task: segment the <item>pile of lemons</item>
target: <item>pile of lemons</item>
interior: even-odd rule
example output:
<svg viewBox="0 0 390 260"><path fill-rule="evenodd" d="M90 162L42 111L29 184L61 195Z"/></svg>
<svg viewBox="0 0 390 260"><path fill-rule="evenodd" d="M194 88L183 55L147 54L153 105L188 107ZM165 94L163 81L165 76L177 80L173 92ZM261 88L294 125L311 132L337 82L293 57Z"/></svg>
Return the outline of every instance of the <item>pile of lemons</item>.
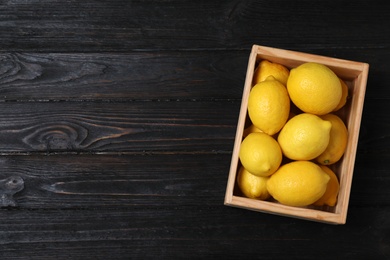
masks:
<svg viewBox="0 0 390 260"><path fill-rule="evenodd" d="M322 64L311 62L304 63L290 70L280 64L262 60L257 67L254 74L253 85L248 97L248 115L251 123L244 131L243 138L240 148L239 156L241 164L237 177L237 184L244 195L250 198L265 200L272 198L285 205L293 206L324 205L335 206L340 186L338 178L330 166L339 161L345 152L348 138L348 130L341 118L335 113L346 104L348 93L348 86L328 67Z"/></svg>

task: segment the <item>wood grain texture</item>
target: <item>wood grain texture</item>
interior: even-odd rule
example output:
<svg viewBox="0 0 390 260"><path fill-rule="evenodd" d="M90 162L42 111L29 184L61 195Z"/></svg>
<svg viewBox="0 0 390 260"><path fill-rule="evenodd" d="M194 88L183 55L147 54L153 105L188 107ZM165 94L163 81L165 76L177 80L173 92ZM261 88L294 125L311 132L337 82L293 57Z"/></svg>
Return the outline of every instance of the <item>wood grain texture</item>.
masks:
<svg viewBox="0 0 390 260"><path fill-rule="evenodd" d="M17 100L21 101L30 100L167 100L183 100L240 99L242 94L243 79L245 75L248 51L235 51L227 53L222 51L210 52L202 52L191 51L182 53L176 52L150 52L110 54L97 53L89 54L83 53L79 54L53 53L46 54L36 53L8 53L0 54L0 100L8 101Z"/></svg>
<svg viewBox="0 0 390 260"><path fill-rule="evenodd" d="M20 209L61 209L108 208L151 207L167 207L208 205L213 206L221 205L226 186L226 180L229 164L230 154L220 154L200 153L184 154L169 153L157 155L52 155L44 157L40 155L20 156L11 156L3 157L0 163L2 170L1 176L15 175L24 179L25 189L14 196Z"/></svg>
<svg viewBox="0 0 390 260"><path fill-rule="evenodd" d="M3 257L10 259L22 259L20 252L28 252L30 257L36 259L66 259L83 258L87 259L168 258L212 258L217 257L238 258L247 257L258 258L261 250L261 258L284 258L285 254L280 248L289 249L289 258L322 259L337 258L341 255L347 258L369 258L384 259L389 252L389 246L386 242L388 238L382 230L388 230L390 226L388 210L377 208L351 209L350 225L341 227L316 223L247 211L221 206L213 208L197 207L160 208L121 210L110 211L104 210L84 210L76 212L64 210L10 211L0 211L2 221L0 226L2 230L0 247ZM332 244L322 243L324 236L332 240ZM29 218L29 225L25 225L25 218ZM356 240L356 236L366 238ZM240 251L235 247L240 243ZM243 218L246 221L236 221ZM304 255L301 248L305 248Z"/></svg>
<svg viewBox="0 0 390 260"><path fill-rule="evenodd" d="M1 10L0 36L1 40L0 50L7 51L77 51L90 52L113 51L152 50L211 49L249 49L253 43L279 47L315 46L321 48L355 48L380 48L389 44L389 38L382 36L390 33L389 28L383 25L388 19L389 3L376 1L347 1L337 2L321 1L314 6L310 1L286 2L281 3L265 1L237 1L233 0L221 2L204 0L198 1L171 0L167 1L155 0L144 3L137 1L103 1L89 0L80 2L73 0L65 2L54 0L34 1L8 0ZM364 35L361 34L364 26Z"/></svg>
<svg viewBox="0 0 390 260"><path fill-rule="evenodd" d="M122 152L131 151L140 152L157 150L161 151L214 150L231 150L236 126L237 117L236 112L240 102L209 102L69 102L54 102L0 103L0 109L2 113L0 117L0 151L4 153L8 152L59 151L111 151Z"/></svg>
<svg viewBox="0 0 390 260"><path fill-rule="evenodd" d="M174 151L231 151L237 124L240 101L166 102L139 102L0 102L0 150L3 154L17 152L87 151L92 152L112 151L125 152ZM387 123L387 117L380 117L377 111L385 111L388 101L384 99L379 99L365 105L361 127L358 149L360 153L372 152L377 153L386 151L389 128Z"/></svg>
<svg viewBox="0 0 390 260"><path fill-rule="evenodd" d="M227 99L241 99L250 48L242 51L193 51L175 52L171 51L157 52L105 53L0 53L0 101L7 101L90 100L200 100ZM381 49L370 49L360 53L350 49L323 49L299 48L298 51L344 59L356 60L373 64L370 69L368 84L375 87L375 92L371 87L366 90L366 99L378 99L389 98L385 79L387 72L386 61L390 59L390 52L383 53Z"/></svg>
<svg viewBox="0 0 390 260"><path fill-rule="evenodd" d="M190 153L186 154L170 153L150 155L142 155L126 154L120 155L110 154L85 154L81 155L75 154L66 156L59 154L43 156L38 154L25 156L17 155L1 157L0 166L2 170L0 178L5 178L9 176L19 176L24 180L25 188L14 196L20 210L39 209L72 209L107 208L107 210L120 208L124 209L146 207L197 207L201 206L220 207L225 194L231 154L209 153ZM390 204L390 195L387 188L390 184L383 164L373 165L368 163L373 157L358 159L352 187L350 205L357 207L369 207L373 205L372 198L375 198L375 206L387 208ZM382 162L389 159L388 155L379 157Z"/></svg>

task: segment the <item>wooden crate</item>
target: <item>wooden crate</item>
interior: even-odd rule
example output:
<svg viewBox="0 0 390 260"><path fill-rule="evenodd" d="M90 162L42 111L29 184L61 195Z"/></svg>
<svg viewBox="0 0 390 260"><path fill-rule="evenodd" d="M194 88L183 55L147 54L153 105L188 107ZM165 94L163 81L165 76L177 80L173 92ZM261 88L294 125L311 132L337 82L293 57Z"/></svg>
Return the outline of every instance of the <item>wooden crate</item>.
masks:
<svg viewBox="0 0 390 260"><path fill-rule="evenodd" d="M369 66L367 63L344 60L299 52L254 45L250 54L238 123L237 128L230 169L224 203L229 206L239 207L245 209L321 222L335 224L345 224L346 220L352 181L361 120ZM242 141L243 131L248 122L247 110L248 98L252 85L253 74L257 64L263 59L278 63L283 65L290 69L296 67L305 62L315 62L323 64L327 66L331 69L342 79L347 83L349 90L349 98L346 105L336 113L344 120L349 132L349 137L347 147L344 155L340 161L332 167L339 179L340 187L337 204L333 207L327 206L317 207L313 206L303 207L294 207L282 205L274 200L263 201L244 197L237 186L236 181L237 172L240 166L239 155L240 146Z"/></svg>

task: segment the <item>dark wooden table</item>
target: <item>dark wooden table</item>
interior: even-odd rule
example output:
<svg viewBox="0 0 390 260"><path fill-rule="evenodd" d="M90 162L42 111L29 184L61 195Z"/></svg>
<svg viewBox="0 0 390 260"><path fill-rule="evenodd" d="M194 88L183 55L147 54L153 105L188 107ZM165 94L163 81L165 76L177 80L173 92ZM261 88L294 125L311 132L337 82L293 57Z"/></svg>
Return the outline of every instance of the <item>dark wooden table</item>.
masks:
<svg viewBox="0 0 390 260"><path fill-rule="evenodd" d="M146 259L150 258L291 259L390 259L390 180L389 176L390 86L390 1L199 1L179 0L123 1L73 0L8 0L0 3L0 178L22 177L25 188L13 196L16 205L0 208L0 259ZM370 69L347 221L346 225L329 225L223 206L224 197L249 53L253 44L287 49L370 63Z"/></svg>

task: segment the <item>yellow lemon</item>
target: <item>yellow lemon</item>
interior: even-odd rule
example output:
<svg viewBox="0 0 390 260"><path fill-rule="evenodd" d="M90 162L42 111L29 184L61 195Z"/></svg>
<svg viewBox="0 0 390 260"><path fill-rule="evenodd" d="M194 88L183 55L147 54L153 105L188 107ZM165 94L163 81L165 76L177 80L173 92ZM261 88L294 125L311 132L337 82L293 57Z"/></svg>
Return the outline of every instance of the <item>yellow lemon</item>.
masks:
<svg viewBox="0 0 390 260"><path fill-rule="evenodd" d="M267 182L269 178L270 177L255 176L257 175L252 174L249 172L243 167L241 167L238 173L237 179L237 183L240 189L245 196L249 198L264 200L269 199L270 195L267 189Z"/></svg>
<svg viewBox="0 0 390 260"><path fill-rule="evenodd" d="M285 156L293 160L311 160L317 157L325 151L329 143L332 124L328 121L326 121L315 115L307 113L302 113L290 119L281 130L278 136L278 142Z"/></svg>
<svg viewBox="0 0 390 260"><path fill-rule="evenodd" d="M306 206L312 204L322 197L326 191L328 182L330 178L319 166L312 162L308 161L293 161L295 162L288 163L282 166L271 176L267 183L267 188L272 197L284 205L295 206Z"/></svg>
<svg viewBox="0 0 390 260"><path fill-rule="evenodd" d="M337 201L338 192L340 187L338 179L336 175L329 167L321 165L321 169L330 177L326 190L322 197L320 199L313 203L313 205L320 206L327 205L331 206L335 206Z"/></svg>
<svg viewBox="0 0 390 260"><path fill-rule="evenodd" d="M265 133L272 135L278 132L283 126L288 119L290 108L290 100L286 88L271 76L265 80L255 85L250 92L248 100L248 111L249 117L254 125Z"/></svg>
<svg viewBox="0 0 390 260"><path fill-rule="evenodd" d="M339 110L346 104L348 97L349 92L347 84L341 79L339 79L342 87L342 96L339 103L335 109L332 111L337 111Z"/></svg>
<svg viewBox="0 0 390 260"><path fill-rule="evenodd" d="M263 132L254 125L252 123L251 125L244 129L243 133L243 137L245 137L251 133L256 132Z"/></svg>
<svg viewBox="0 0 390 260"><path fill-rule="evenodd" d="M242 141L240 149L239 156L242 165L251 173L258 176L268 176L272 174L277 170L281 163L282 159L282 153L279 145L275 139L268 135L264 133L251 133Z"/></svg>
<svg viewBox="0 0 390 260"><path fill-rule="evenodd" d="M318 63L310 62L301 65L291 70L287 83L288 92L293 103L304 112L310 113L318 115L323 115L332 112L338 105L342 96L342 90L341 83L337 75L330 69L326 66Z"/></svg>
<svg viewBox="0 0 390 260"><path fill-rule="evenodd" d="M285 86L286 86L288 77L289 75L289 70L284 66L280 64L271 62L267 60L262 60L259 64L254 73L253 82L254 85L260 82L265 80L268 76L272 76L277 80L283 84Z"/></svg>
<svg viewBox="0 0 390 260"><path fill-rule="evenodd" d="M340 160L344 153L347 145L348 139L348 132L347 128L342 120L336 115L332 114L328 114L320 117L323 118L321 119L331 122L332 126L330 133L330 138L329 143L327 147L323 153L319 155L316 159L317 162L323 165L328 165L333 164Z"/></svg>

